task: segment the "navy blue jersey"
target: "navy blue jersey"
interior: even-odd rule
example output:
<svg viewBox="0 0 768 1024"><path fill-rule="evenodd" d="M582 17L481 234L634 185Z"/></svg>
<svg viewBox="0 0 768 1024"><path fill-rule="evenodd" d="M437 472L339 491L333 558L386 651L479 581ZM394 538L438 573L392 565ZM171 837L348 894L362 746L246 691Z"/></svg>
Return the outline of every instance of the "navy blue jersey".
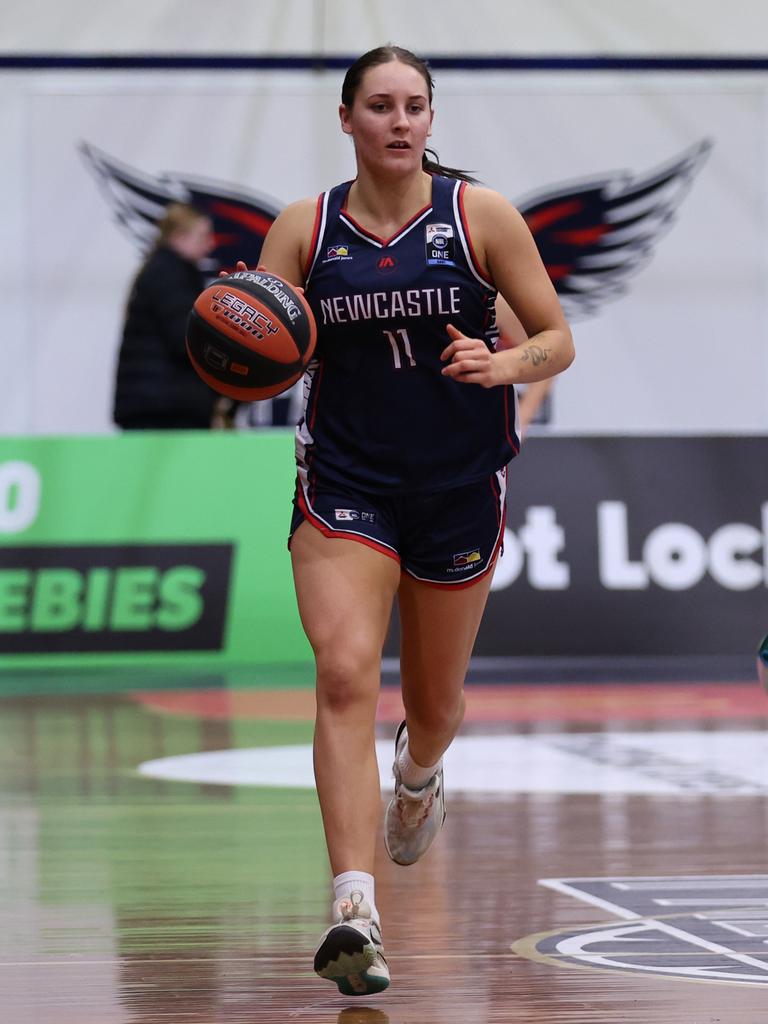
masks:
<svg viewBox="0 0 768 1024"><path fill-rule="evenodd" d="M433 175L431 204L419 212L390 239L379 239L357 223L344 211L351 181L320 195L306 278L306 295L318 324L318 347L305 379L305 410L297 431L297 458L300 472L310 485L313 478L357 485L372 492L423 492L457 487L487 477L507 463L519 449L514 389L509 385L487 389L442 376L440 354L450 342L445 326L449 323L468 336L484 338L492 350L498 339L494 308L496 290L474 258L463 209L464 181Z"/></svg>

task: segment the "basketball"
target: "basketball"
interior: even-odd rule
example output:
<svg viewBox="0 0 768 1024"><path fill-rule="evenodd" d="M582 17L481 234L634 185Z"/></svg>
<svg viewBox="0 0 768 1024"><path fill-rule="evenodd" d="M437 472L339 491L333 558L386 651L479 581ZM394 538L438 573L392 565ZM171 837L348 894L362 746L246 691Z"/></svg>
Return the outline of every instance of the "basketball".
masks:
<svg viewBox="0 0 768 1024"><path fill-rule="evenodd" d="M249 402L271 398L287 390L302 376L316 346L316 325L312 312L302 293L278 276L261 270L244 270L223 277L203 290L196 300L187 322L186 345L193 366L200 377L215 391L235 400Z"/></svg>

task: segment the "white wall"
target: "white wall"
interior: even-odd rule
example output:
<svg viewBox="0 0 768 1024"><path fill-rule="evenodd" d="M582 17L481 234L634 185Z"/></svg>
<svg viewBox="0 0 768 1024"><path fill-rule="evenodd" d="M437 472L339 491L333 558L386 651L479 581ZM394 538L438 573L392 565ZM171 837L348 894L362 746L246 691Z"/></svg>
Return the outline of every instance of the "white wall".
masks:
<svg viewBox="0 0 768 1024"><path fill-rule="evenodd" d="M751 432L768 428L768 74L502 73L441 72L438 76L434 141L443 161L471 168L514 202L540 189L621 171L639 178L706 138L714 144L666 234L659 235L648 264L628 281L626 293L575 325L579 358L557 386L553 429L565 432ZM26 72L0 72L0 218L4 236L0 302L6 314L0 340L0 432L10 434L109 431L112 378L125 292L139 260L77 150L84 140L149 176L175 171L269 194L281 203L316 192L353 173L351 149L335 123L341 72ZM92 8L32 0L3 6L0 17L2 46L29 52L358 52L389 38L429 53L757 52L767 40L762 4L681 4L606 2L473 3L471 19L464 4L282 1L278 4L231 1L215 6L195 0Z"/></svg>
<svg viewBox="0 0 768 1024"><path fill-rule="evenodd" d="M432 53L573 54L764 54L768 45L768 21L762 0L678 0L674 5L665 0L494 0L370 0L224 0L214 5L208 0L118 0L95 6L85 0L6 0L0 11L0 45L4 51L95 52L162 51L244 53L360 52L386 41L400 42L414 50Z"/></svg>

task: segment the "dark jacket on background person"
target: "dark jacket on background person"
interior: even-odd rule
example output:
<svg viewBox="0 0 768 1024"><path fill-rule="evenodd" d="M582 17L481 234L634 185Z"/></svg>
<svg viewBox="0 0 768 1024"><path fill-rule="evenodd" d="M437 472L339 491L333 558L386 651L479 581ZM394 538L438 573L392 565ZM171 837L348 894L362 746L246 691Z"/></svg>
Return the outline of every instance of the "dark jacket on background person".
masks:
<svg viewBox="0 0 768 1024"><path fill-rule="evenodd" d="M114 423L125 429L209 429L217 396L197 375L187 354L185 344L186 321L193 304L206 282L204 276L195 264L183 258L170 248L159 246L150 255L138 273L129 295L117 368L114 408Z"/></svg>

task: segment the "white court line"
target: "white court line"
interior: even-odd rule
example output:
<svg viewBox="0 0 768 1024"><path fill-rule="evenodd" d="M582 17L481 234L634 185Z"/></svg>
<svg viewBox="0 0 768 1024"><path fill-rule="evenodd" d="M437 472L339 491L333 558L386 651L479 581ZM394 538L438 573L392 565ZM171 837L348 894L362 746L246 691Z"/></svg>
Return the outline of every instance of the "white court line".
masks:
<svg viewBox="0 0 768 1024"><path fill-rule="evenodd" d="M757 968L762 972L768 971L768 963L763 960L757 960L747 954L740 953L672 925L662 918L640 915L587 892L574 888L565 881L556 879L538 880L540 884L587 903L606 909L625 920L642 921L651 924L669 935L682 941L744 965ZM591 958L582 956L586 963ZM569 928L563 930L572 931L577 930Z"/></svg>

